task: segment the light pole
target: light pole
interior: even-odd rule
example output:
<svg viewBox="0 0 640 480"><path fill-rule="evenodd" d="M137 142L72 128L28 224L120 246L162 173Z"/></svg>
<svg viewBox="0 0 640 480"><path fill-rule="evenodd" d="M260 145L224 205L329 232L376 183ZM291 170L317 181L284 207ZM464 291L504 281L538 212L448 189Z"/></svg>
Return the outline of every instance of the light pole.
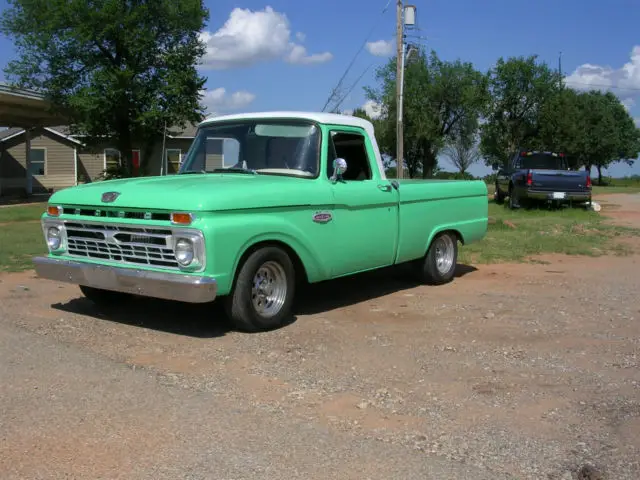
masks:
<svg viewBox="0 0 640 480"><path fill-rule="evenodd" d="M397 0L396 24L397 30L397 58L396 65L397 69L396 76L396 91L397 113L396 136L396 162L397 178L403 178L404 170L404 153L403 149L404 145L403 126L403 101L404 79L405 55L406 45L404 41L404 25L413 27L415 25L416 7L412 5L403 6L402 0Z"/></svg>

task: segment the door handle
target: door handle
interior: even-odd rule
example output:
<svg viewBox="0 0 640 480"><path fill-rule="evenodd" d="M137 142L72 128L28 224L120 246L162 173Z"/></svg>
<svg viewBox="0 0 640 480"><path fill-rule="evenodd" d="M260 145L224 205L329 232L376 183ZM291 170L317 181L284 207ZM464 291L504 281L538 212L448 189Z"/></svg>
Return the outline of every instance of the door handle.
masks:
<svg viewBox="0 0 640 480"><path fill-rule="evenodd" d="M387 184L378 184L378 188L383 191L386 192L392 191L391 190L391 185Z"/></svg>

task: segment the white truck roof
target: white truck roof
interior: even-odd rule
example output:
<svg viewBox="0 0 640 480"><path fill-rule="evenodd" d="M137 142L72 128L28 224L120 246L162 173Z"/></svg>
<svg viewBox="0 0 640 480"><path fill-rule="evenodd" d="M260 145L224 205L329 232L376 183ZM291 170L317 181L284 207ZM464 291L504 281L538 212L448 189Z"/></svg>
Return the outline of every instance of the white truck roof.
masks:
<svg viewBox="0 0 640 480"><path fill-rule="evenodd" d="M289 119L294 118L307 120L325 124L333 124L357 127L364 129L367 133L374 148L375 158L381 176L384 180L386 176L372 123L365 119L350 115L319 112L291 111L267 111L265 112L254 112L231 114L212 117L206 119L199 124L199 126L204 126L213 124L219 122L250 119Z"/></svg>

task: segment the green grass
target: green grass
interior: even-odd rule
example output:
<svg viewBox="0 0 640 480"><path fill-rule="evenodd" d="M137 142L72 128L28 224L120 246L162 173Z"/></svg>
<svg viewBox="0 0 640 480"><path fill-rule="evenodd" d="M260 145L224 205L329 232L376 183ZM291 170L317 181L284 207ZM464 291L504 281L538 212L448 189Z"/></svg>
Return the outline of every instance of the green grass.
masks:
<svg viewBox="0 0 640 480"><path fill-rule="evenodd" d="M22 222L0 225L0 272L4 271L13 272L27 270L33 268L31 258L36 255L45 254L47 249L39 222Z"/></svg>
<svg viewBox="0 0 640 480"><path fill-rule="evenodd" d="M627 227L614 226L607 222L607 218L602 214L580 208L566 208L559 210L550 210L545 208L528 210L524 209L513 211L490 200L489 205L490 223L486 237L480 242L460 249L460 261L464 263L493 263L526 261L534 256L544 254L562 254L596 256L608 254L626 254L630 251L618 241L620 238L638 235L640 231Z"/></svg>
<svg viewBox="0 0 640 480"><path fill-rule="evenodd" d="M17 206L9 206L0 208L0 224L16 222L31 221L37 221L46 209L46 204L31 204L33 205Z"/></svg>

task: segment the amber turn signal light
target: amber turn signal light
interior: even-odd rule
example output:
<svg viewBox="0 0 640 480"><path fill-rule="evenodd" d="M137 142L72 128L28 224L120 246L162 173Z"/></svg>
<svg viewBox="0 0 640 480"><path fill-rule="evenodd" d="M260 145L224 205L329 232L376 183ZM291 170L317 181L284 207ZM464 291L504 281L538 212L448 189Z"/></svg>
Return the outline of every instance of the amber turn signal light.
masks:
<svg viewBox="0 0 640 480"><path fill-rule="evenodd" d="M189 225L191 224L193 220L193 216L191 213L173 212L170 217L171 217L171 221L173 224L182 225Z"/></svg>
<svg viewBox="0 0 640 480"><path fill-rule="evenodd" d="M47 209L47 213L49 216L53 216L56 217L60 216L62 212L62 208L58 206L48 206Z"/></svg>

